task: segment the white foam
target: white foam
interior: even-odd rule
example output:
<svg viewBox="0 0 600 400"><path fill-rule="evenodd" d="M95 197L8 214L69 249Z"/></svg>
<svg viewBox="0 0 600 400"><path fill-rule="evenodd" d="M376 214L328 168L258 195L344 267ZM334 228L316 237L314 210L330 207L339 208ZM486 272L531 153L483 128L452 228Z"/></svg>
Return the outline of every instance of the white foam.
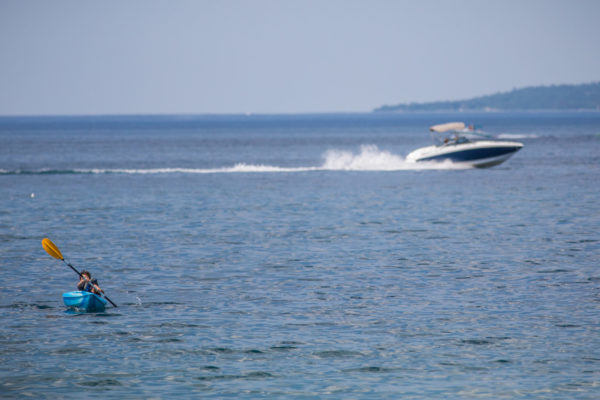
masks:
<svg viewBox="0 0 600 400"><path fill-rule="evenodd" d="M393 154L387 151L382 151L373 145L362 145L360 153L356 154L348 151L330 150L325 155L325 162L321 168L325 170L338 170L361 171L389 171L406 169L407 163L403 157Z"/></svg>
<svg viewBox="0 0 600 400"><path fill-rule="evenodd" d="M325 161L320 170L349 171L392 171L415 170L446 169L465 169L464 165L454 164L448 161L440 162L420 162L418 163L406 161L404 157L393 154L387 151L378 149L376 145L363 145L358 155L348 151L331 150L325 153Z"/></svg>
<svg viewBox="0 0 600 400"><path fill-rule="evenodd" d="M266 165L255 165L242 163L238 163L232 168L225 168L220 171L225 172L255 172L259 173L272 172L301 172L318 170L320 168L314 167L281 167Z"/></svg>
<svg viewBox="0 0 600 400"><path fill-rule="evenodd" d="M534 134L512 134L504 133L506 134L501 134L497 135L498 140L499 139L534 139L539 137L538 135Z"/></svg>

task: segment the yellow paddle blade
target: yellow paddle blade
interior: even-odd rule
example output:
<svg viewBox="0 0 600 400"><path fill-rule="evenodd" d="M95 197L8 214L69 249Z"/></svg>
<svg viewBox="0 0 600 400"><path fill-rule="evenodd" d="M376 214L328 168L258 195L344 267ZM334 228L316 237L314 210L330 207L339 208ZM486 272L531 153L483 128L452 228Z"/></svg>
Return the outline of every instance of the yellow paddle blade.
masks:
<svg viewBox="0 0 600 400"><path fill-rule="evenodd" d="M64 260L64 259L60 251L57 247L50 239L46 238L45 237L42 241L42 245L45 251L50 255L55 258L60 260Z"/></svg>

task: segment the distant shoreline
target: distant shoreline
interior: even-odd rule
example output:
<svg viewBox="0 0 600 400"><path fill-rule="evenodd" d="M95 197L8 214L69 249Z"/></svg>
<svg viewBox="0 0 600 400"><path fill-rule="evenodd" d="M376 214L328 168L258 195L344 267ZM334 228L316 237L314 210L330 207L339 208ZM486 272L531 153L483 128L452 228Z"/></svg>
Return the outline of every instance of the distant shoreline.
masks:
<svg viewBox="0 0 600 400"><path fill-rule="evenodd" d="M534 112L551 111L600 111L600 82L575 85L558 85L529 87L517 89L507 92L502 92L463 100L400 104L394 105L386 105L376 108L372 112L395 112L399 113L410 112L471 112L475 111L488 112L527 111Z"/></svg>

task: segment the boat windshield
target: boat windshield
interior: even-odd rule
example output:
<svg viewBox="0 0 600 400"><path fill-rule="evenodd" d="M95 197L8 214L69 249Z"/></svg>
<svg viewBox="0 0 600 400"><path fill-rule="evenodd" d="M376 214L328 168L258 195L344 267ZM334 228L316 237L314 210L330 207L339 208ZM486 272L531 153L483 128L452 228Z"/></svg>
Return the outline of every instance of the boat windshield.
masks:
<svg viewBox="0 0 600 400"><path fill-rule="evenodd" d="M472 141L467 138L457 134L453 134L455 135L445 137L440 145L445 146L456 145L458 144L469 143Z"/></svg>

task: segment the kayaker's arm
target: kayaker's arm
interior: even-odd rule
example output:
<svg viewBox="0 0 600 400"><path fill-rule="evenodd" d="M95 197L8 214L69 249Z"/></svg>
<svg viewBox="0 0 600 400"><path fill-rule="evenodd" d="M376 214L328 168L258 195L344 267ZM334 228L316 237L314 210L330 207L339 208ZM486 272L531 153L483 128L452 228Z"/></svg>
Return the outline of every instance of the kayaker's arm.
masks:
<svg viewBox="0 0 600 400"><path fill-rule="evenodd" d="M85 290L85 288L88 282L89 281L82 276L81 275L80 280L77 285L77 289L81 291Z"/></svg>
<svg viewBox="0 0 600 400"><path fill-rule="evenodd" d="M104 293L104 292L98 284L97 280L96 279L92 279L91 282L92 288L94 289L93 291L97 294Z"/></svg>

